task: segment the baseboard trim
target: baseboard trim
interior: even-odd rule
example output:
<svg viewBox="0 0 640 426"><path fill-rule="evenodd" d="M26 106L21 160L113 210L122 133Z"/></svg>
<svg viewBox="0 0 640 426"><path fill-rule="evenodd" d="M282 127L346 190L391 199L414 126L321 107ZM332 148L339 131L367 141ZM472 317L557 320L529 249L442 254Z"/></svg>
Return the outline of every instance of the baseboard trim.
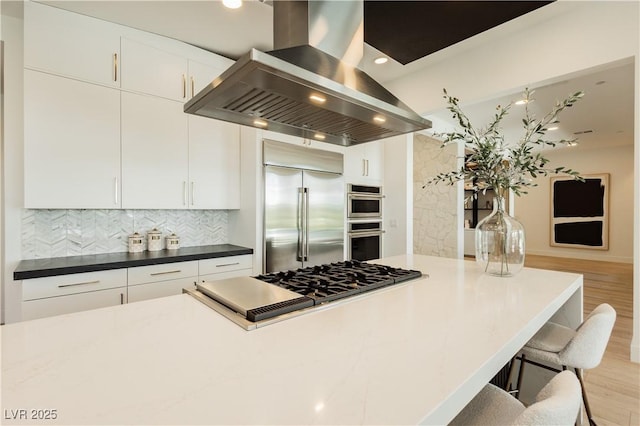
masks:
<svg viewBox="0 0 640 426"><path fill-rule="evenodd" d="M640 343L638 338L634 338L632 341L630 348L630 359L631 361L636 363L640 363Z"/></svg>

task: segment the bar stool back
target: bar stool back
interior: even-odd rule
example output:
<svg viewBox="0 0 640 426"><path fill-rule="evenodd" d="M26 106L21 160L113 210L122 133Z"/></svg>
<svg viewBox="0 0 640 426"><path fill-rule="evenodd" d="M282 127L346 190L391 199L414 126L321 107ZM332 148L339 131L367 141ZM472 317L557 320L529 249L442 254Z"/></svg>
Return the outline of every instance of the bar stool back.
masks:
<svg viewBox="0 0 640 426"><path fill-rule="evenodd" d="M517 390L521 388L524 366L527 362L554 371L561 371L535 361L562 366L562 371L572 367L575 371L581 386L584 405L591 425L595 425L591 412L582 376L582 370L594 368L600 364L611 334L616 317L616 311L608 304L604 303L595 308L581 325L575 330L550 322L544 325L541 329L525 346L521 352L521 362L518 377Z"/></svg>

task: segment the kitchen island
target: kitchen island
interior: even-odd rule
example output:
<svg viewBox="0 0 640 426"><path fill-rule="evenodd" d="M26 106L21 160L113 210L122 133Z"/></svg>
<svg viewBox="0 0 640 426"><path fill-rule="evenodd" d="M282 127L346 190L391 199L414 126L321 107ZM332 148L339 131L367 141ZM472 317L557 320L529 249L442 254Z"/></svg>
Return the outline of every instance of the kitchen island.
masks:
<svg viewBox="0 0 640 426"><path fill-rule="evenodd" d="M489 381L549 318L574 326L582 321L582 275L525 268L513 278L499 278L483 275L474 262L415 255L385 258L376 263L423 271L424 277L333 304L323 309L247 332L187 294L2 326L2 406L3 424L446 424ZM50 420L38 420L35 416L48 414Z"/></svg>

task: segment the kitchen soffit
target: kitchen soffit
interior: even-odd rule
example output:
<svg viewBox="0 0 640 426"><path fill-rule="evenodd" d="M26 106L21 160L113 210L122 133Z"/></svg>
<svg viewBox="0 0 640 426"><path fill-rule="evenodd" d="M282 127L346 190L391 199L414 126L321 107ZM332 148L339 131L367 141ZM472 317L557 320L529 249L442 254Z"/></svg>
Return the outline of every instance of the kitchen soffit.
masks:
<svg viewBox="0 0 640 426"><path fill-rule="evenodd" d="M550 3L552 1L389 1L365 0L364 14L365 30L365 42L404 65L485 31Z"/></svg>

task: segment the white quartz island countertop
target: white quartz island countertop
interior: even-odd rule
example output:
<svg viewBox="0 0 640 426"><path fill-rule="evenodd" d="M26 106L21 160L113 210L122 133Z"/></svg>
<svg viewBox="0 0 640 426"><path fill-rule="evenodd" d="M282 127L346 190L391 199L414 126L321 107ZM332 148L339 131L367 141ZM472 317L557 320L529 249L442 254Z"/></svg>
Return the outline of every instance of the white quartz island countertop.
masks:
<svg viewBox="0 0 640 426"><path fill-rule="evenodd" d="M248 332L187 294L2 326L2 424L343 424L440 424L447 423L552 315L567 303L581 310L583 276L525 268L513 278L500 278L483 275L474 262L413 255L385 258L375 263L423 271L424 277ZM55 410L55 419L41 420L33 417L46 414L46 410Z"/></svg>

